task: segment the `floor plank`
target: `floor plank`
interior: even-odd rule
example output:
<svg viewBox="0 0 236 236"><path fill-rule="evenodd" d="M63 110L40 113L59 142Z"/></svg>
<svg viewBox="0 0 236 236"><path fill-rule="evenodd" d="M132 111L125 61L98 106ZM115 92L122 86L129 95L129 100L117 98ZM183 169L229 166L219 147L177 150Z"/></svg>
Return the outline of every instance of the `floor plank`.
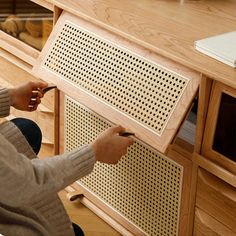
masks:
<svg viewBox="0 0 236 236"><path fill-rule="evenodd" d="M77 200L76 200L72 202L69 201L66 196L67 192L63 190L59 194L60 197L65 207L68 214L73 222L79 225L83 230L85 234L85 236L119 236L121 235L105 222L86 207Z"/></svg>

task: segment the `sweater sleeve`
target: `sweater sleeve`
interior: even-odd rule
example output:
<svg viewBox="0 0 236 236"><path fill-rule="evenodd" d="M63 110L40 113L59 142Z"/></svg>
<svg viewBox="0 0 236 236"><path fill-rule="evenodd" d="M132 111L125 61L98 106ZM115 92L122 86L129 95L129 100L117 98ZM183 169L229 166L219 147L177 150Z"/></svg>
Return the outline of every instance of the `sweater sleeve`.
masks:
<svg viewBox="0 0 236 236"><path fill-rule="evenodd" d="M0 117L4 117L9 115L10 111L10 99L8 89L0 87Z"/></svg>
<svg viewBox="0 0 236 236"><path fill-rule="evenodd" d="M0 190L1 193L0 198L1 203L9 204L13 206L18 206L21 204L25 204L40 194L50 194L54 192L57 192L78 179L88 174L92 171L95 161L95 156L92 148L88 145L75 150L71 152L56 156L52 158L30 160L23 154L19 153L13 145L0 134L0 177L1 181Z"/></svg>

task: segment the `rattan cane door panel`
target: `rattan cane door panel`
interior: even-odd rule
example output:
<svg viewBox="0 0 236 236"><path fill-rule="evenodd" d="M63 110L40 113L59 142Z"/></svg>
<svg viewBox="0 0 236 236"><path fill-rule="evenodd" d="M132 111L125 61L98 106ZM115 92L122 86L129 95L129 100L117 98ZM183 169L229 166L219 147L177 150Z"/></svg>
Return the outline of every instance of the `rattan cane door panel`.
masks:
<svg viewBox="0 0 236 236"><path fill-rule="evenodd" d="M130 147L127 155L116 165L109 165L100 163L96 163L94 171L88 176L79 181L79 184L86 188L95 195L95 197L106 203L115 213L120 215L143 231L148 235L173 236L178 234L179 215L182 186L182 176L183 170L182 166L144 144L137 139L132 147ZM110 126L109 122L89 110L67 96L65 102L65 148L69 151L76 147L90 143L103 130Z"/></svg>
<svg viewBox="0 0 236 236"><path fill-rule="evenodd" d="M106 31L98 29L92 25L82 20L65 13L58 22L51 37L48 42L34 70L37 74L57 84L58 88L98 113L104 116L115 123L119 123L135 131L137 137L143 140L159 150L164 152L172 139L183 119L191 101L197 91L199 78L195 73L187 71L175 65L168 64L168 68L162 65L158 57L149 51L134 45L130 42Z"/></svg>

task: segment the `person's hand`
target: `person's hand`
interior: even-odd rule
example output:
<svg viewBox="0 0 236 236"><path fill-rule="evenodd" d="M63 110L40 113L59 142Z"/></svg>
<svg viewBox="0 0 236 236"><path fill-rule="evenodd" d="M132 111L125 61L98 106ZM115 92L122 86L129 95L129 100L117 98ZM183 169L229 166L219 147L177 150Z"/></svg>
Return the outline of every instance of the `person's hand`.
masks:
<svg viewBox="0 0 236 236"><path fill-rule="evenodd" d="M28 82L19 86L9 89L10 99L10 105L19 110L28 111L32 111L36 110L38 106L41 102L41 98L42 98L44 94L43 95L42 89L47 87L49 85L45 82L39 81L41 82Z"/></svg>
<svg viewBox="0 0 236 236"><path fill-rule="evenodd" d="M122 156L126 154L127 152L128 147L133 144L133 142L132 138L127 137L119 136L119 133L123 132L124 130L125 129L120 126L117 126L109 128L103 132L93 141L91 145L95 153L96 159L98 161L109 164L115 164L120 160Z"/></svg>

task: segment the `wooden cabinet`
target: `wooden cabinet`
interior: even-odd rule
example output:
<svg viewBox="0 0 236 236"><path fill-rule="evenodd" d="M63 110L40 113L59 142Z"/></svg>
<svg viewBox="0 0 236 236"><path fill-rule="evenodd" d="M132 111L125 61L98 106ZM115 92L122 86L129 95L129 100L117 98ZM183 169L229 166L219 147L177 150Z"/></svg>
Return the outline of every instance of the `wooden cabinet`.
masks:
<svg viewBox="0 0 236 236"><path fill-rule="evenodd" d="M166 234L175 235L179 232L182 235L188 232L188 220L190 200L189 200L191 180L191 162L181 154L174 150L169 150L167 155L164 155L135 137L135 144L129 150L126 156L115 166L111 166L97 162L93 173L74 184L75 188L79 188L83 192L84 196L101 209L110 217L124 227L120 232L126 235L127 232L134 235L149 235ZM113 124L108 120L66 95L64 111L65 109L64 129L65 149L69 151L79 146L89 143L103 130Z"/></svg>
<svg viewBox="0 0 236 236"><path fill-rule="evenodd" d="M206 127L203 143L203 147L202 152L205 156L234 174L236 174L236 131L235 127L236 117L236 90L219 82L215 82L213 85L208 114L207 116Z"/></svg>
<svg viewBox="0 0 236 236"><path fill-rule="evenodd" d="M217 221L218 221L227 228L232 231L232 235L236 235L235 219L236 211L236 188L227 183L206 171L200 168L198 172L198 177L196 197L196 203L197 209L200 209ZM219 234L220 236L225 234ZM199 217L201 214L199 212Z"/></svg>
<svg viewBox="0 0 236 236"><path fill-rule="evenodd" d="M40 79L32 74L32 66L39 53L46 41L52 29L53 23L53 5L48 3L40 5L28 0L19 0L15 1L1 1L0 6L0 69L0 76L1 86L12 87L28 81L36 81ZM57 135L56 113L57 105L56 99L57 95L56 91L51 91L45 95L45 96L37 111L30 113L21 112L12 108L11 115L6 119L10 119L16 117L25 117L33 120L37 122L42 130L43 136L42 145L44 146L43 150L48 150L44 153L40 153L40 156L50 155L50 156L58 152Z"/></svg>
<svg viewBox="0 0 236 236"><path fill-rule="evenodd" d="M198 156L196 162L203 168L199 168L197 182L196 203L194 231L196 235L236 235L235 221L236 211L236 179L235 175L236 171L235 154L235 130L234 126L235 120L235 99L236 93L235 89L219 82L214 81L212 87L210 96L209 108L206 117L206 125L203 137L202 150L202 156ZM215 223L215 228L213 227Z"/></svg>
<svg viewBox="0 0 236 236"><path fill-rule="evenodd" d="M11 4L5 2L7 1L1 1L0 6L2 13L0 19L0 43L4 49L19 57L28 63L32 65L37 57L39 53L46 41L52 29L53 23L53 4L43 4L42 6L33 2L29 0L17 0L15 1L11 1L10 0Z"/></svg>
<svg viewBox="0 0 236 236"><path fill-rule="evenodd" d="M42 144L44 148L41 150L47 150L47 152L45 153L40 152L40 156L51 155L55 154L55 147L56 149L55 142L56 138L55 131L55 114L54 110L56 106L55 95L55 91L51 91L47 93L39 106L37 111L33 112L24 112L11 108L11 115L7 119L9 120L18 117L23 117L34 120L38 124L42 131L43 137ZM0 80L1 86L12 87L23 83L27 81L37 81L38 79L33 76L29 73L13 64L7 60L0 54L0 62L1 68L5 68L0 73Z"/></svg>
<svg viewBox="0 0 236 236"><path fill-rule="evenodd" d="M85 197L95 204L132 234L137 235L180 235L188 232L187 215L189 215L189 202L190 190L187 186L186 181L191 185L191 162L177 152L168 152L168 148L186 117L197 92L201 75L197 72L182 66L147 49L141 45L130 41L113 32L97 26L67 12L63 12L57 22L33 69L34 73L52 83L56 84L60 90L66 94L64 101L64 130L65 150L69 151L77 147L91 142L104 129L115 124L120 124L128 130L134 133L136 142L130 149L126 157L114 168L98 162L93 173L77 183L83 191Z"/></svg>
<svg viewBox="0 0 236 236"><path fill-rule="evenodd" d="M214 218L209 215L202 210L198 208L197 207L195 211L194 230L193 235L196 236L220 236L232 236L236 235L233 231L225 226L225 225L218 221Z"/></svg>
<svg viewBox="0 0 236 236"><path fill-rule="evenodd" d="M225 111L235 110L236 70L194 50L194 41L209 36L235 30L236 13L236 5L234 1L132 1L72 0L68 1L56 0L33 0L39 5L45 7L52 12L55 25L41 52L3 32L0 33L0 43L3 57L7 58L9 65L15 64L29 74L55 84L60 91L60 100L51 104L54 95L49 95L36 118L46 132L45 138L60 140L54 144L68 151L76 147L90 142L104 129L115 124L120 124L135 134L135 144L130 148L126 157L114 168L97 162L93 174L73 184L72 190L79 189L83 191L84 196L81 200L116 229L124 235L234 235L236 230L232 220L236 217L235 206L235 149L234 130L229 137L226 131L226 139L233 141L230 145L233 152L229 155L228 145L222 150L216 137L222 138L224 128L219 130L219 123L227 124L227 129L234 124L235 115L227 115ZM45 121L54 122L55 135L53 137ZM11 72L0 71L2 74ZM223 8L225 14L220 14ZM225 106L230 102L230 107Z"/></svg>

